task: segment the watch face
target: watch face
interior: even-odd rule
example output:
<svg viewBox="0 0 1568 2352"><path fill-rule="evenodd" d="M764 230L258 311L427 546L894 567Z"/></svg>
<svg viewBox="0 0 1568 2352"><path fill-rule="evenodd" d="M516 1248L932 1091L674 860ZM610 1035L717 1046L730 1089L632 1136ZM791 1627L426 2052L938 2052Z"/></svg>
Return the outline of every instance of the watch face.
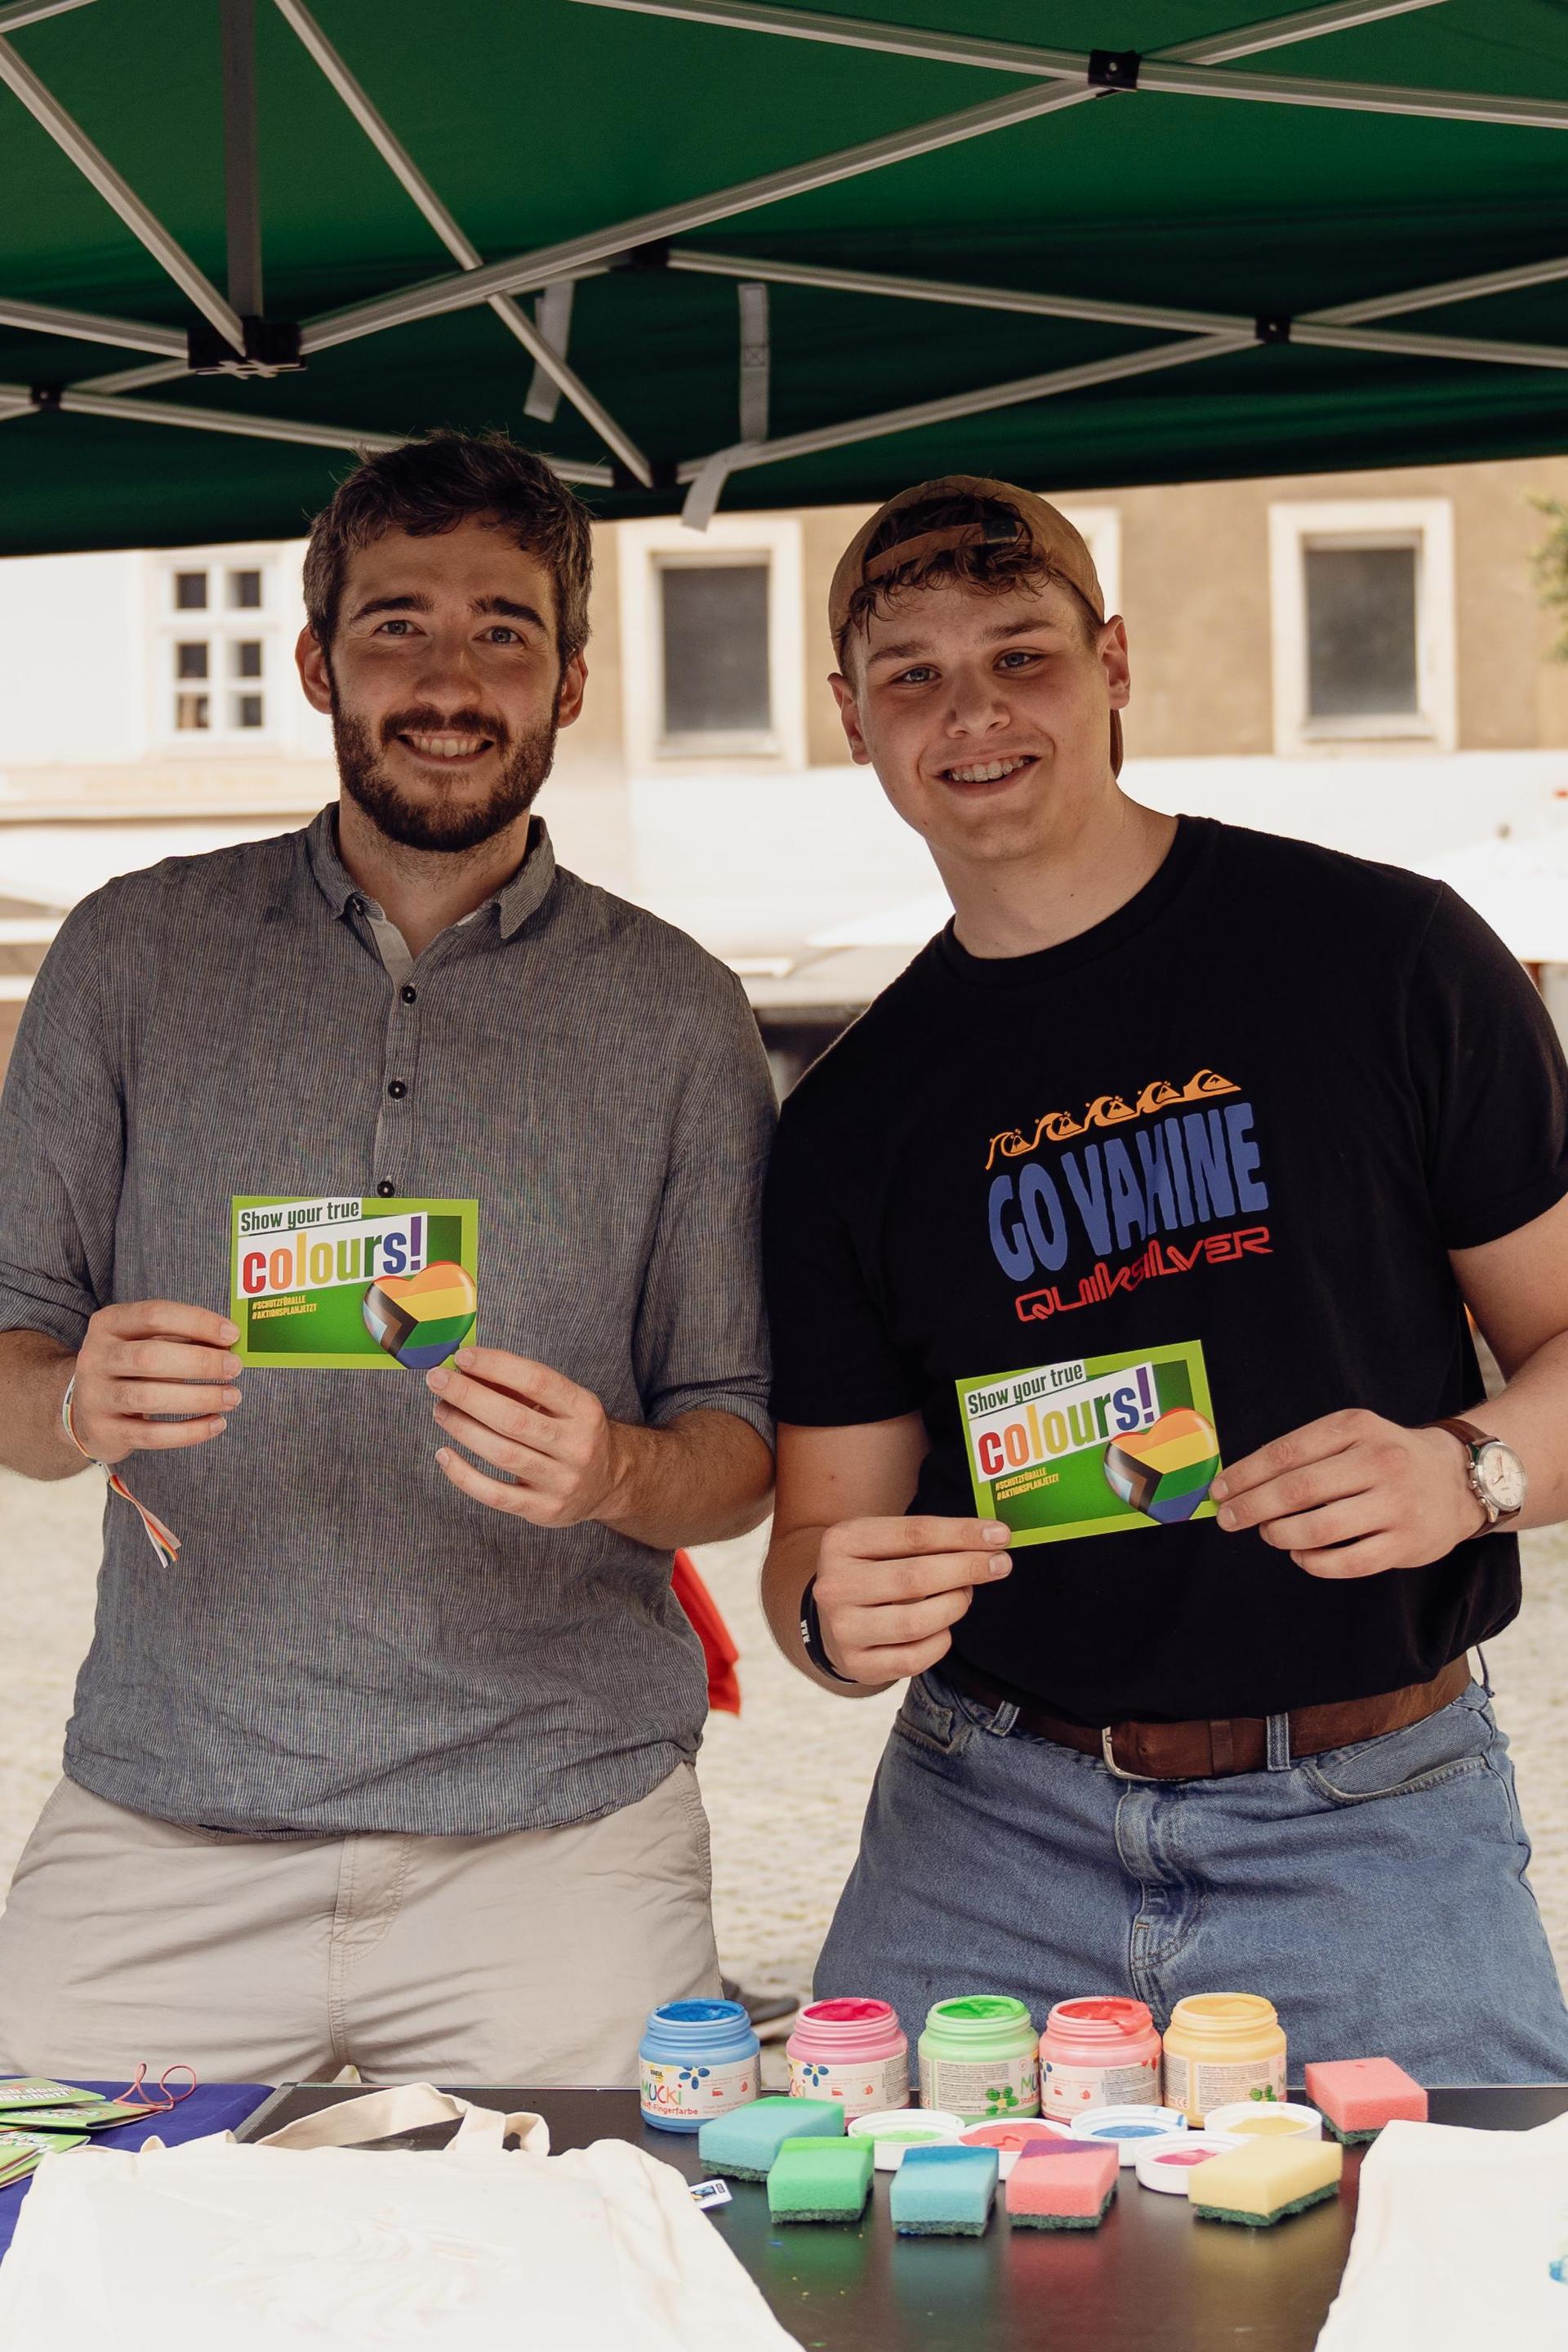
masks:
<svg viewBox="0 0 1568 2352"><path fill-rule="evenodd" d="M1513 1514L1521 1508L1525 1498L1526 1482L1522 1465L1510 1449L1500 1441L1480 1449L1476 1466L1478 1478L1486 1498L1502 1515Z"/></svg>

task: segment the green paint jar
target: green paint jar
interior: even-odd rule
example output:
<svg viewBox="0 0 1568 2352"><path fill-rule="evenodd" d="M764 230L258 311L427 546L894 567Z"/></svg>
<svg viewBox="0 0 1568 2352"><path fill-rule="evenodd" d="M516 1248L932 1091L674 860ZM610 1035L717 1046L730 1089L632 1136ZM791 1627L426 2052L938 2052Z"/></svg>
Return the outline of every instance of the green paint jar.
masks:
<svg viewBox="0 0 1568 2352"><path fill-rule="evenodd" d="M973 1995L945 2000L931 2006L918 2047L921 2103L925 2107L949 2110L971 2122L1039 2114L1038 2044L1030 2014L1024 2001L1006 1996Z"/></svg>

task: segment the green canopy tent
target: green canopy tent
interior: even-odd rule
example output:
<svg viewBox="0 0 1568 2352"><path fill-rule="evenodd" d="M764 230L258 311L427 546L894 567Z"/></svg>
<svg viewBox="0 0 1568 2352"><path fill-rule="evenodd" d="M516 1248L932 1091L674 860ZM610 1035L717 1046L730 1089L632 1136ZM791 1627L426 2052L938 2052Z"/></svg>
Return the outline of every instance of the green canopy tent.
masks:
<svg viewBox="0 0 1568 2352"><path fill-rule="evenodd" d="M1561 0L1352 0L1272 18L1233 0L891 0L897 21L725 0L26 0L0 8L0 551L291 535L301 529L352 452L441 424L506 426L544 451L605 515L862 499L952 467L1067 488L1521 455L1562 447L1568 408L1568 15Z"/></svg>

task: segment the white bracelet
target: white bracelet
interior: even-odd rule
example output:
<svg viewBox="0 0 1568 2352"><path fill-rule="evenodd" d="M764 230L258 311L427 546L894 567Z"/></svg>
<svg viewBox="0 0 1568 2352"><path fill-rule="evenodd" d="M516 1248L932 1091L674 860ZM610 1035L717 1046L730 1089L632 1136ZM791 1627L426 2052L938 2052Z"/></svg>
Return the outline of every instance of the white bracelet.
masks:
<svg viewBox="0 0 1568 2352"><path fill-rule="evenodd" d="M61 1426L68 1440L84 1459L100 1467L105 1466L83 1446L74 1428L71 1410L74 1394L76 1375L73 1370L62 1398L60 1411Z"/></svg>

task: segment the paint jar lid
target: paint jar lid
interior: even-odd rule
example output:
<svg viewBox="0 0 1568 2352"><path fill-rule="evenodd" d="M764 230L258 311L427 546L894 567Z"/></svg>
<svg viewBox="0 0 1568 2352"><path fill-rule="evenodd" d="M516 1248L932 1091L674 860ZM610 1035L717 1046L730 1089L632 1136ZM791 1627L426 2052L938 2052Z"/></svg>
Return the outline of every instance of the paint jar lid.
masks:
<svg viewBox="0 0 1568 2352"><path fill-rule="evenodd" d="M1147 2105L1109 2105L1075 2119L1069 2127L1072 2137L1117 2147L1122 2167L1133 2165L1141 2146L1186 2130L1186 2118L1179 2110Z"/></svg>
<svg viewBox="0 0 1568 2352"><path fill-rule="evenodd" d="M1214 2156L1234 2149L1243 2144L1236 2136L1205 2130L1172 2134L1140 2146L1135 2156L1136 2176L1140 2186L1163 2193L1186 2197L1191 2173Z"/></svg>
<svg viewBox="0 0 1568 2352"><path fill-rule="evenodd" d="M1205 2119L1205 2129L1247 2137L1297 2137L1321 2138L1322 2116L1315 2107L1291 2102L1263 2100L1241 2100L1212 2109Z"/></svg>
<svg viewBox="0 0 1568 2352"><path fill-rule="evenodd" d="M945 2111L902 2108L860 2115L848 2122L846 2134L851 2138L870 2138L874 2144L874 2160L877 2170L898 2170L908 2147L918 2145L956 2144L964 2133L963 2118Z"/></svg>

